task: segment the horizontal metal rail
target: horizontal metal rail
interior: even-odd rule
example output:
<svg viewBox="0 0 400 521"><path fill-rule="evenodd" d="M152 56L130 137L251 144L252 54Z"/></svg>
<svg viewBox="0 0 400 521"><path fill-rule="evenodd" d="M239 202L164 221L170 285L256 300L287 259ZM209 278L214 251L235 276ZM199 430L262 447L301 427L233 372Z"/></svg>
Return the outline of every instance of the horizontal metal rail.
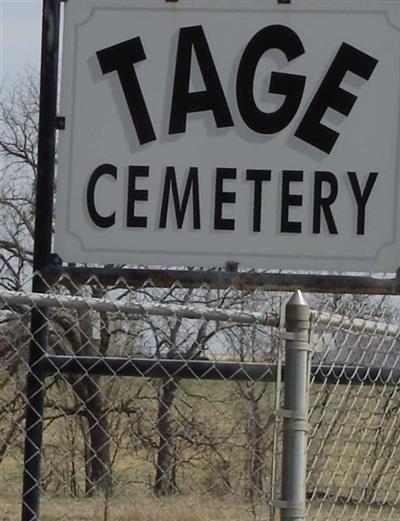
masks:
<svg viewBox="0 0 400 521"><path fill-rule="evenodd" d="M273 327L279 327L279 317L275 314L214 308L198 305L194 306L167 304L154 304L134 302L127 304L117 301L77 296L30 293L16 292L0 290L0 309L2 301L8 305L22 305L84 310L92 310L104 312L119 312L128 315L147 315L218 321L224 321L241 324L251 324L256 323Z"/></svg>
<svg viewBox="0 0 400 521"><path fill-rule="evenodd" d="M251 381L258 381L262 380L275 381L276 375L276 366L255 363L225 362L216 362L204 360L183 360L131 358L95 357L53 356L47 356L41 361L43 370L49 375L60 370L64 373L79 373L86 372L90 374L102 375L137 376L166 378L202 379L213 380L217 379Z"/></svg>
<svg viewBox="0 0 400 521"><path fill-rule="evenodd" d="M121 302L89 297L62 295L55 296L48 294L15 292L0 290L0 309L2 303L10 306L21 305L86 310L92 310L106 312L118 312L128 315L141 315L172 317L218 321L225 321L240 324L257 324L273 327L279 327L279 315L260 312L246 311L212 308L197 305L193 306L169 304L159 304L132 302L128 304ZM355 333L361 332L365 334L400 338L400 326L366 319L347 317L343 315L324 312L311 311L312 320L322 325L345 328Z"/></svg>
<svg viewBox="0 0 400 521"><path fill-rule="evenodd" d="M299 290L318 293L343 293L389 295L400 295L400 270L393 278L377 278L369 276L306 274L245 272L224 270L195 270L137 269L110 267L94 268L62 266L56 263L48 266L42 270L41 274L49 284L59 283L69 285L72 279L76 284L87 284L120 285L135 287L141 287L150 280L156 287L169 287L176 283L188 288L196 288L205 284L212 289L225 289L229 287L251 291L258 289L273 291L282 291L293 292Z"/></svg>
<svg viewBox="0 0 400 521"><path fill-rule="evenodd" d="M145 377L195 379L238 381L267 381L276 382L278 367L272 364L251 363L245 362L225 362L205 360L183 360L104 357L62 356L44 356L41 362L41 369L49 376L59 373L88 374L110 376L136 376ZM359 367L353 367L338 365L314 365L311 370L313 381L319 383L345 384L356 381L369 385L400 385L400 369ZM282 371L282 379L285 375L284 365Z"/></svg>
<svg viewBox="0 0 400 521"><path fill-rule="evenodd" d="M400 339L400 326L367 319L355 318L357 317L351 318L344 315L324 312L311 311L311 316L313 321L321 325L339 328L350 331L353 333L360 333L379 336L386 336Z"/></svg>

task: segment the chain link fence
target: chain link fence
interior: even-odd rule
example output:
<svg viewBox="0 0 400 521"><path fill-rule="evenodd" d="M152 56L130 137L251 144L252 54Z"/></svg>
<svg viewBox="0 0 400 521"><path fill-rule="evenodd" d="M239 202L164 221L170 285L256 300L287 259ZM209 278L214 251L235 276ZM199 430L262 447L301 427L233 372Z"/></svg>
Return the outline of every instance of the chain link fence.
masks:
<svg viewBox="0 0 400 521"><path fill-rule="evenodd" d="M64 276L42 296L25 291L0 292L0 459L1 521L13 521L20 518L24 449L24 426L29 346L31 342L30 317L32 307L48 316L48 346L46 371L41 482L41 520L192 521L278 521L281 480L283 383L285 362L282 345L283 307L288 295L235 289L185 288L177 283L161 289L149 280L135 290L120 278L113 287L103 287L95 277L83 287ZM314 352L311 367L307 481L307 519L311 521L340 520L398 520L400 513L400 346L399 307L397 298L326 295L310 295Z"/></svg>
<svg viewBox="0 0 400 521"><path fill-rule="evenodd" d="M314 370L311 389L310 416L311 431L309 436L307 494L309 501L309 519L362 520L399 519L400 513L400 372L400 337L398 301L364 297L345 297L337 296L328 301L323 300L315 316L316 350L313 361L317 368L325 365L324 376L320 375ZM336 382L333 373L342 378Z"/></svg>

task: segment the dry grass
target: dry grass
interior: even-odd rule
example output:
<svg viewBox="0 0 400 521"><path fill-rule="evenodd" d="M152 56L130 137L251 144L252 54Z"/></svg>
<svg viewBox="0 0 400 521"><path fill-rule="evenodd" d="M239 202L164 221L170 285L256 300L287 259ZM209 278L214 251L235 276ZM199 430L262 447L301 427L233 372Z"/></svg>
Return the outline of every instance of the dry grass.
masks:
<svg viewBox="0 0 400 521"><path fill-rule="evenodd" d="M41 516L41 521L85 521L89 520L104 521L231 521L249 521L254 519L248 508L235 502L230 497L225 500L207 497L195 497L191 496L170 498L161 500L153 497L144 496L135 498L115 500L106 505L103 499L84 499L78 500L57 498L53 500L47 498L42 501ZM18 497L4 500L0 508L0 521L17 521L19 517L19 506Z"/></svg>
<svg viewBox="0 0 400 521"><path fill-rule="evenodd" d="M46 491L42 501L42 521L272 521L268 506L253 511L252 506L245 502L243 492L244 446L243 429L233 431L217 452L194 454L191 444L179 448L187 463L181 465L178 470L178 482L183 495L161 500L149 494L154 473L152 454L141 446L134 448L135 438L128 437L129 429L123 436L112 474L118 484L109 505L102 499L73 499L67 495L71 451L68 427L75 428L76 474L79 495L83 496L84 474L81 438L74 418L66 419L62 417L45 428L43 472ZM320 424L311 444L310 464L314 453L318 455L308 490L324 490L330 485L330 492L343 489L343 497L357 486L353 498L360 497L366 478L371 475L371 465L377 461L373 448L380 448L376 435L376 424L381 421L381 412L390 390L384 392L371 388L350 390L326 388L315 385L312 394L314 410L311 424ZM192 410L196 412L195 417L216 440L225 438L237 423L245 404L239 400L237 386L231 383L208 382L204 384L182 382L181 396L177 398L179 414L191 419ZM9 451L0 468L0 521L19 521L23 438L20 432L12 441ZM307 521L400 521L400 508L356 506L351 504L340 505L327 502L310 504ZM237 497L226 495L218 480L218 468L216 458L219 454L234 462L230 475ZM155 389L146 386L146 397L137 403L142 418L149 433L156 417ZM398 492L397 461L394 457L389 473L379 485L379 501L384 494L393 502ZM122 380L116 383L112 391L117 396L136 396L137 384ZM271 409L271 392L262 404L266 412ZM383 432L396 432L396 422ZM325 408L324 396L329 397L329 409ZM386 440L385 458L391 446ZM343 402L344 390L349 398ZM186 423L177 415L180 425ZM114 436L118 431L114 424ZM269 459L266 468L271 468ZM270 479L268 469L266 479Z"/></svg>
<svg viewBox="0 0 400 521"><path fill-rule="evenodd" d="M253 515L251 505L239 504L229 497L223 499L203 496L183 496L161 500L147 495L135 498L122 498L113 501L106 506L101 498L79 500L58 498L52 499L47 498L43 499L41 521L215 521L268 521L272 519L268 508L261 510L257 509ZM387 508L370 508L362 506L358 507L349 505L319 505L315 504L310 506L307 521L398 521L400 514L399 510ZM20 513L20 508L18 495L4 498L0 506L0 521L19 521ZM280 519L277 514L276 520Z"/></svg>

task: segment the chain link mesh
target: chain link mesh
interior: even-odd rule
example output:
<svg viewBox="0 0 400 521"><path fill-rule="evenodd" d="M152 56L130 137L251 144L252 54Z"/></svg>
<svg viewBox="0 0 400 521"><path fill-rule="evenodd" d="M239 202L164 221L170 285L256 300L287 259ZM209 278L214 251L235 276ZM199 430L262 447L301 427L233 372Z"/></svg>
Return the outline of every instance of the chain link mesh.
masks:
<svg viewBox="0 0 400 521"><path fill-rule="evenodd" d="M163 289L155 287L150 280L134 290L121 278L113 287L103 287L95 277L84 288L65 278L47 290L55 300L47 310L49 339L47 355L150 360L174 360L190 367L190 361L265 364L266 369L260 378L249 373L242 382L222 374L210 379L165 372L153 378L138 364L136 376L122 376L126 367L109 364L107 375L89 374L87 365L78 375L58 365L46 378L41 491L41 520L191 521L242 520L267 521L279 520L279 510L275 506L280 490L281 421L276 413L281 404L280 364L283 357L280 339L280 314L285 297L277 293L246 292L235 289L214 290L205 285L196 289L186 289L178 284ZM338 520L396 520L400 513L400 414L399 379L400 361L398 300L392 298L308 295L313 310L314 346L310 392L310 427L307 482L308 518L313 521ZM29 370L30 316L32 306L44 313L44 303L36 302L25 287L26 300L20 301L0 292L1 315L0 356L0 459L1 521L19 520L23 469L24 420L26 403L25 376ZM338 367L354 370L352 374L338 378Z"/></svg>
<svg viewBox="0 0 400 521"><path fill-rule="evenodd" d="M309 440L307 492L310 519L349 520L361 520L400 519L400 395L399 391L400 347L399 307L397 299L373 298L362 296L333 296L328 299L325 295L321 303L315 302L318 311L315 315L316 351L314 355L315 369L325 366L326 381L315 381L316 370L311 388L310 420L311 428ZM335 366L350 368L349 375L341 385L330 381L329 376ZM366 369L361 373L358 368Z"/></svg>

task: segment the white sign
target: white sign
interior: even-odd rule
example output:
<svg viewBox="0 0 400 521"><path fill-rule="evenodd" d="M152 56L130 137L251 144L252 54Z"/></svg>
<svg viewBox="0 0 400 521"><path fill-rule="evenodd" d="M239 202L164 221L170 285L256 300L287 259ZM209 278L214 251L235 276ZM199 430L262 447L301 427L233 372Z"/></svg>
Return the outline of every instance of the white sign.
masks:
<svg viewBox="0 0 400 521"><path fill-rule="evenodd" d="M157 265L223 266L227 261L237 261L241 267L394 272L400 264L399 179L400 1L332 0L328 2L295 0L290 4L279 4L274 0L97 1L65 3L61 109L67 125L59 135L55 252L65 261Z"/></svg>

